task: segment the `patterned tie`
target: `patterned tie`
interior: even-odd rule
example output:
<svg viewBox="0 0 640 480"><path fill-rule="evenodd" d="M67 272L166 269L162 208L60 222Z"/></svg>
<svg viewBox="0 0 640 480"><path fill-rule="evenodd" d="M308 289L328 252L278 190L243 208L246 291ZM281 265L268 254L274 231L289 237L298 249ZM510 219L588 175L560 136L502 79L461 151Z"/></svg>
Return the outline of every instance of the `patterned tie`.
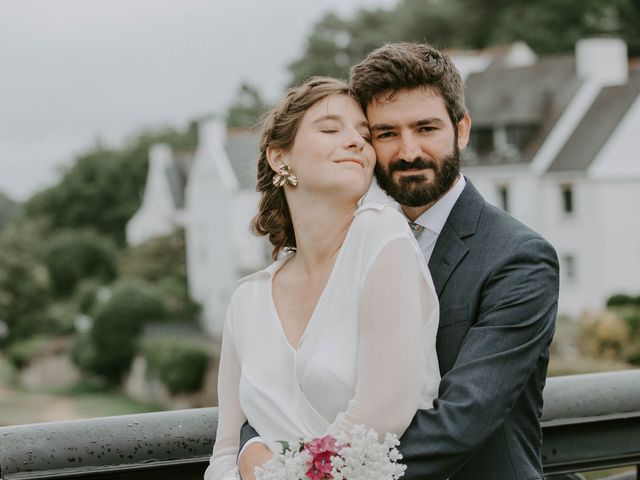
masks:
<svg viewBox="0 0 640 480"><path fill-rule="evenodd" d="M425 228L421 225L411 221L408 221L409 226L411 229L416 239L420 237L421 233L423 232Z"/></svg>

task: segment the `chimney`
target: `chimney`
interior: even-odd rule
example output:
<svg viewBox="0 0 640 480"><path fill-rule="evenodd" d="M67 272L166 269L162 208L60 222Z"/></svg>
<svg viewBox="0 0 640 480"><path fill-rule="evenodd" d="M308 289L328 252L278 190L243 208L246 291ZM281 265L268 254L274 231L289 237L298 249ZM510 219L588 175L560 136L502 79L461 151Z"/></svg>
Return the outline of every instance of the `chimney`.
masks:
<svg viewBox="0 0 640 480"><path fill-rule="evenodd" d="M221 148L226 143L227 133L227 129L225 120L222 117L212 116L207 118L200 120L198 126L198 142L209 148Z"/></svg>
<svg viewBox="0 0 640 480"><path fill-rule="evenodd" d="M615 38L590 38L577 41L576 47L576 69L579 79L595 81L604 86L622 85L628 81L628 70L627 45L623 40Z"/></svg>

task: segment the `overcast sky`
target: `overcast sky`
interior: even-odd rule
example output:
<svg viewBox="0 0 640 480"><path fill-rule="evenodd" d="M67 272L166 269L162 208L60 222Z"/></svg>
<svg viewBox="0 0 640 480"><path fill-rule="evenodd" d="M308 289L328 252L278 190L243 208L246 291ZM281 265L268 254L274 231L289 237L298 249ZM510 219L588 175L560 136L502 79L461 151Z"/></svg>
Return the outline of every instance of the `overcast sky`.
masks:
<svg viewBox="0 0 640 480"><path fill-rule="evenodd" d="M60 166L68 165L75 154L92 146L98 138L114 147L144 127L166 125L183 127L190 118L210 112L223 113L233 97L240 82L246 79L259 87L268 100L275 99L288 81L286 66L303 52L306 37L315 22L330 10L349 16L360 7L391 7L395 0L0 0L0 190L19 200L25 199L35 191L56 181Z"/></svg>

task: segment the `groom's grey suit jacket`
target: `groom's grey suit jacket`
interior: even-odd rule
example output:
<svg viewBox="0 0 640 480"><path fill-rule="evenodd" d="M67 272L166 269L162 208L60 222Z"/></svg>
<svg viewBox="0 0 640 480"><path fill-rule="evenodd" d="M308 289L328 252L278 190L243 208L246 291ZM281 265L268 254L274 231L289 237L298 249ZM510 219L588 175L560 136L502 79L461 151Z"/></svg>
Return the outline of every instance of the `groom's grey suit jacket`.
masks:
<svg viewBox="0 0 640 480"><path fill-rule="evenodd" d="M487 204L468 179L466 186L451 212L437 241L429 265L440 303L440 322L437 338L437 350L442 379L434 410L419 411L401 439L400 449L408 466L404 480L520 480L543 479L540 452L542 438L539 422L542 410L542 391L546 378L550 342L554 333L558 294L558 263L555 251L543 238L499 209Z"/></svg>

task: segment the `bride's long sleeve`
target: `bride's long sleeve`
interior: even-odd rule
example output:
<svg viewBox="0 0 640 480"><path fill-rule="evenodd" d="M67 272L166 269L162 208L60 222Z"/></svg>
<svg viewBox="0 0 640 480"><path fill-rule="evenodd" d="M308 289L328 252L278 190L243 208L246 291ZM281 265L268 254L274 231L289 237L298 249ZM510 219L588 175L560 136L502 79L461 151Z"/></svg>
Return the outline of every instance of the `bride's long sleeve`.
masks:
<svg viewBox="0 0 640 480"><path fill-rule="evenodd" d="M347 410L339 414L327 431L331 434L350 431L356 424L364 424L382 434L389 432L401 435L406 430L418 408L428 408L433 405L424 405L424 397L432 401L437 395L439 372L435 344L438 322L438 301L432 282L421 254L413 244L414 239L401 236L387 243L373 259L360 291L358 325L359 345L358 349L357 382L355 396L349 403Z"/></svg>
<svg viewBox="0 0 640 480"><path fill-rule="evenodd" d="M220 360L218 383L218 421L216 438L210 462L204 476L204 480L241 480L236 465L241 426L246 419L241 409L239 397L240 368L231 333L230 317L228 313L224 328Z"/></svg>

